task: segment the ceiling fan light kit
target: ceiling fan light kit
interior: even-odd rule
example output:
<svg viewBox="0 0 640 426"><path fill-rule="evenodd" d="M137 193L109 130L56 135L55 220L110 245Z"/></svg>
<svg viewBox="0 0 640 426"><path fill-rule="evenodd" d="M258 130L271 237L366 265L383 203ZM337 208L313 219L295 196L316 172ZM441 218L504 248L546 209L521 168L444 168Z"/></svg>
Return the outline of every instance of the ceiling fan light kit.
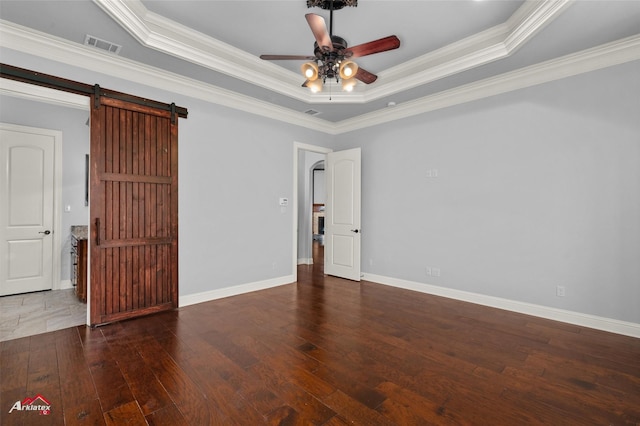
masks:
<svg viewBox="0 0 640 426"><path fill-rule="evenodd" d="M306 80L302 85L315 93L322 91L323 85L328 80L335 79L337 84L342 80L342 89L349 92L353 90L358 80L369 85L377 79L376 75L361 68L350 59L395 49L400 46L400 40L394 35L386 37L349 48L346 41L341 37L332 34L333 24L333 11L341 9L346 6L357 7L357 0L307 0L307 7L319 7L330 10L330 23L328 32L324 18L318 15L309 13L305 17L316 40L314 44L314 56L292 55L261 55L260 58L264 60L304 60L308 61L301 66L301 71Z"/></svg>
<svg viewBox="0 0 640 426"><path fill-rule="evenodd" d="M317 79L319 75L319 71L318 66L315 62L308 62L306 63L305 63L301 66L301 70L305 78L310 81L313 81Z"/></svg>
<svg viewBox="0 0 640 426"><path fill-rule="evenodd" d="M357 72L358 68L358 66L355 62L349 61L345 61L340 64L340 70L339 74L342 79L349 79L355 76Z"/></svg>
<svg viewBox="0 0 640 426"><path fill-rule="evenodd" d="M348 79L343 79L342 82L342 87L344 91L349 92L353 91L353 89L357 83L357 80L354 78L350 78Z"/></svg>
<svg viewBox="0 0 640 426"><path fill-rule="evenodd" d="M323 87L323 80L317 79L312 81L305 83L306 87L308 87L313 93L317 93L322 91Z"/></svg>

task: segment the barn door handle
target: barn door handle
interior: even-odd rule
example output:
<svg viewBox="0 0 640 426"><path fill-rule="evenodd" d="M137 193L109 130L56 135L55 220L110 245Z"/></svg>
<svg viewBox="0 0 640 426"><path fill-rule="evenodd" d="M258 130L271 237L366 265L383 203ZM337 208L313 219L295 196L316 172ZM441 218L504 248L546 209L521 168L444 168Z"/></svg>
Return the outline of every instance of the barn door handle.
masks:
<svg viewBox="0 0 640 426"><path fill-rule="evenodd" d="M50 230L47 230L39 232L40 234L49 235L51 234L51 231Z"/></svg>
<svg viewBox="0 0 640 426"><path fill-rule="evenodd" d="M99 246L101 241L100 238L100 219L98 218L95 219L96 235L96 246Z"/></svg>

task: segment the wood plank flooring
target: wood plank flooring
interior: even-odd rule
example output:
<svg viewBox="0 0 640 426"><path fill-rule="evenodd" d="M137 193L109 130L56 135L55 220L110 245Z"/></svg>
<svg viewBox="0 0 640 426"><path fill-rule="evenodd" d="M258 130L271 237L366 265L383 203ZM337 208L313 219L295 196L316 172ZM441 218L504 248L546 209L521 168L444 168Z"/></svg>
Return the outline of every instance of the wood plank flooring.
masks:
<svg viewBox="0 0 640 426"><path fill-rule="evenodd" d="M0 424L5 425L263 425L309 425L451 425L640 425L640 340L494 309L370 283L358 283L323 276L321 266L300 266L298 283L219 300L93 329L82 326L0 343ZM15 403L41 394L51 405L50 415L41 415L36 411L10 411Z"/></svg>

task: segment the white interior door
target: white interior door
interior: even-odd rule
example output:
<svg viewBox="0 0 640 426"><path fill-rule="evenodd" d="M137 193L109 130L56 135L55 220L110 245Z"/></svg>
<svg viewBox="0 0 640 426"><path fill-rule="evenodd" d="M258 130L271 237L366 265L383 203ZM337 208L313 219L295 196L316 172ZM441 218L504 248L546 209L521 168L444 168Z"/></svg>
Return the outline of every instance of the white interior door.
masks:
<svg viewBox="0 0 640 426"><path fill-rule="evenodd" d="M0 129L0 209L0 295L5 295L52 289L53 285L53 259L54 191L55 139L59 132L30 131L26 128L16 126L2 125Z"/></svg>
<svg viewBox="0 0 640 426"><path fill-rule="evenodd" d="M348 150L328 153L326 162L327 196L325 208L325 261L324 270L326 274L359 281L361 276L361 259L360 255L361 239L360 225L361 221L361 148L356 148Z"/></svg>

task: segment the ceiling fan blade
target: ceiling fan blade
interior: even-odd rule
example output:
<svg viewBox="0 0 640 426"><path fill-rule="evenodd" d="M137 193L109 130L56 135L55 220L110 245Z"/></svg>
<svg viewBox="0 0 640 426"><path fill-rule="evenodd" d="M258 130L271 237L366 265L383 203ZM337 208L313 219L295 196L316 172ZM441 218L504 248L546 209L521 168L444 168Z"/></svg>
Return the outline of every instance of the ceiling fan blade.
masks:
<svg viewBox="0 0 640 426"><path fill-rule="evenodd" d="M261 54L260 59L267 60L312 60L316 59L315 56L293 55L262 55Z"/></svg>
<svg viewBox="0 0 640 426"><path fill-rule="evenodd" d="M354 77L355 78L361 81L366 84L370 84L376 81L378 77L374 74L367 71L360 67L359 67L357 72Z"/></svg>
<svg viewBox="0 0 640 426"><path fill-rule="evenodd" d="M397 36L393 35L373 41L355 46L347 49L346 51L347 55L351 51L351 58L355 58L386 51L396 49L400 46L400 41Z"/></svg>
<svg viewBox="0 0 640 426"><path fill-rule="evenodd" d="M305 16L308 23L319 47L324 50L333 51L333 44L330 36L326 26L324 18L318 15L314 14L306 14Z"/></svg>

